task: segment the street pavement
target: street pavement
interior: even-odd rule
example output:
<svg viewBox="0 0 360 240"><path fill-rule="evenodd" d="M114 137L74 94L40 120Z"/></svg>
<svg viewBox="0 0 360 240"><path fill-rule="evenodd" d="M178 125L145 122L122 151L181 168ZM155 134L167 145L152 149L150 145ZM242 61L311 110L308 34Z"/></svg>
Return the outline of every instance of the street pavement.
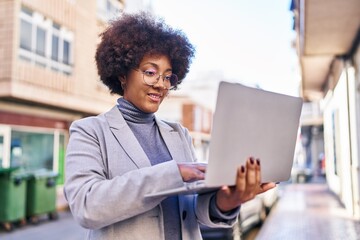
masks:
<svg viewBox="0 0 360 240"><path fill-rule="evenodd" d="M70 212L64 210L59 212L59 218L56 220L48 220L47 216L41 216L38 223L34 225L35 224L28 223L24 226L15 226L14 230L10 232L6 232L4 229L0 229L0 240L83 240L84 238L85 230L76 223L73 218Z"/></svg>
<svg viewBox="0 0 360 240"><path fill-rule="evenodd" d="M307 184L291 184L284 186L282 193L278 202L274 207L255 238L257 240L347 240L360 240L360 222L352 218L342 205L338 197L330 191L326 183L309 183Z"/></svg>
<svg viewBox="0 0 360 240"><path fill-rule="evenodd" d="M336 195L331 192L325 182L317 183L295 184L288 184L281 186L280 197L278 201L271 211L270 214L258 232L253 237L257 240L352 240L360 240L360 222L350 217ZM42 217L37 225L28 224L22 227L17 227L11 232L7 232L3 229L0 229L0 240L45 240L49 239L54 240L79 240L84 239L84 234L85 230L76 223L69 211L61 211L57 220L48 220L46 216Z"/></svg>

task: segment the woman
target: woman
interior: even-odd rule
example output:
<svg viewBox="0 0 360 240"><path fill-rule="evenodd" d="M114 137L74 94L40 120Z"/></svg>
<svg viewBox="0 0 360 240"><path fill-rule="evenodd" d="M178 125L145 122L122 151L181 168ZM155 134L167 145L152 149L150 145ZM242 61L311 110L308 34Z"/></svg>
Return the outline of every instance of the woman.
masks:
<svg viewBox="0 0 360 240"><path fill-rule="evenodd" d="M70 128L70 137L66 158L66 181L64 191L74 217L83 227L88 228L87 239L201 239L199 223L212 227L231 227L236 221L240 205L253 198L257 194L274 187L274 183L260 184L260 161L249 158L245 166L239 166L235 187L224 186L216 192L206 194L166 197L143 198L148 193L181 186L186 182L204 179L205 165L197 164L189 131L179 124L160 120L154 114L170 90L175 90L187 74L194 52L194 48L182 32L171 28L162 21L144 13L137 14L122 14L121 18L111 23L110 27L104 32L96 53L96 62L102 82L109 87L111 93L122 96L111 110L98 116L75 121Z"/></svg>

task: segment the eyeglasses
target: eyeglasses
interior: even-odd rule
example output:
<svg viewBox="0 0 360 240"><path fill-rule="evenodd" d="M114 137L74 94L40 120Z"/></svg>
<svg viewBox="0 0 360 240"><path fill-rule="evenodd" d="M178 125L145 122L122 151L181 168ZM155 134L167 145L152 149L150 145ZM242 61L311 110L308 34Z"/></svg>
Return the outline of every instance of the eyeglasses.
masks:
<svg viewBox="0 0 360 240"><path fill-rule="evenodd" d="M165 74L157 74L156 71L152 70L147 70L143 71L139 69L134 69L134 70L142 73L143 75L143 79L144 83L150 86L153 86L159 82L160 78L161 75L162 77L164 87L168 90L172 90L176 87L178 82L178 78L176 74L171 73Z"/></svg>

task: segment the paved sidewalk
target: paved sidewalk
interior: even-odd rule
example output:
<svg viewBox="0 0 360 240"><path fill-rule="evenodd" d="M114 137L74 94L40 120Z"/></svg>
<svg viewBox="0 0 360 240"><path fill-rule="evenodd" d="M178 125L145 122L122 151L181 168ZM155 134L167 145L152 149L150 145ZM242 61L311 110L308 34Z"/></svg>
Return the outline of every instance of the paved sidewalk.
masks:
<svg viewBox="0 0 360 240"><path fill-rule="evenodd" d="M326 183L310 183L308 184L290 184L281 186L281 196L255 238L257 240L356 240L360 240L360 222L353 220L345 210L336 196L329 191ZM55 221L50 221L45 217L41 219L38 225L33 225L29 224L23 227L14 228L14 231L9 233L0 228L0 240L43 240L47 239L56 240L79 240L84 239L84 234L85 230L78 225L73 219L72 215L67 211L61 211L59 214L59 219Z"/></svg>
<svg viewBox="0 0 360 240"><path fill-rule="evenodd" d="M85 236L85 230L81 227L74 221L72 216L69 211L59 211L59 219L52 221L48 220L46 216L41 217L38 224L34 225L29 223L22 227L17 227L11 232L7 232L2 228L0 228L0 240L83 240Z"/></svg>
<svg viewBox="0 0 360 240"><path fill-rule="evenodd" d="M290 184L283 187L282 194L278 202L274 207L258 234L255 240L346 240L356 240L360 239L360 222L353 220L341 204L337 197L330 191L325 183L310 183L308 184Z"/></svg>

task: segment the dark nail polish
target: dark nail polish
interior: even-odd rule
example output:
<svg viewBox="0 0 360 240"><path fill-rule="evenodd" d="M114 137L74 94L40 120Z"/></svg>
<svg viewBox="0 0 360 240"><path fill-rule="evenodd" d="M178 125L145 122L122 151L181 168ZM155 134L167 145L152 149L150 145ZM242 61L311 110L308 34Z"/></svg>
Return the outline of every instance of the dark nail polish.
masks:
<svg viewBox="0 0 360 240"><path fill-rule="evenodd" d="M260 165L260 161L261 160L257 159L256 160L257 165L261 166Z"/></svg>
<svg viewBox="0 0 360 240"><path fill-rule="evenodd" d="M253 157L250 157L250 163L253 164L254 164L254 161Z"/></svg>
<svg viewBox="0 0 360 240"><path fill-rule="evenodd" d="M245 171L245 167L243 166L241 166L241 172L244 173Z"/></svg>

